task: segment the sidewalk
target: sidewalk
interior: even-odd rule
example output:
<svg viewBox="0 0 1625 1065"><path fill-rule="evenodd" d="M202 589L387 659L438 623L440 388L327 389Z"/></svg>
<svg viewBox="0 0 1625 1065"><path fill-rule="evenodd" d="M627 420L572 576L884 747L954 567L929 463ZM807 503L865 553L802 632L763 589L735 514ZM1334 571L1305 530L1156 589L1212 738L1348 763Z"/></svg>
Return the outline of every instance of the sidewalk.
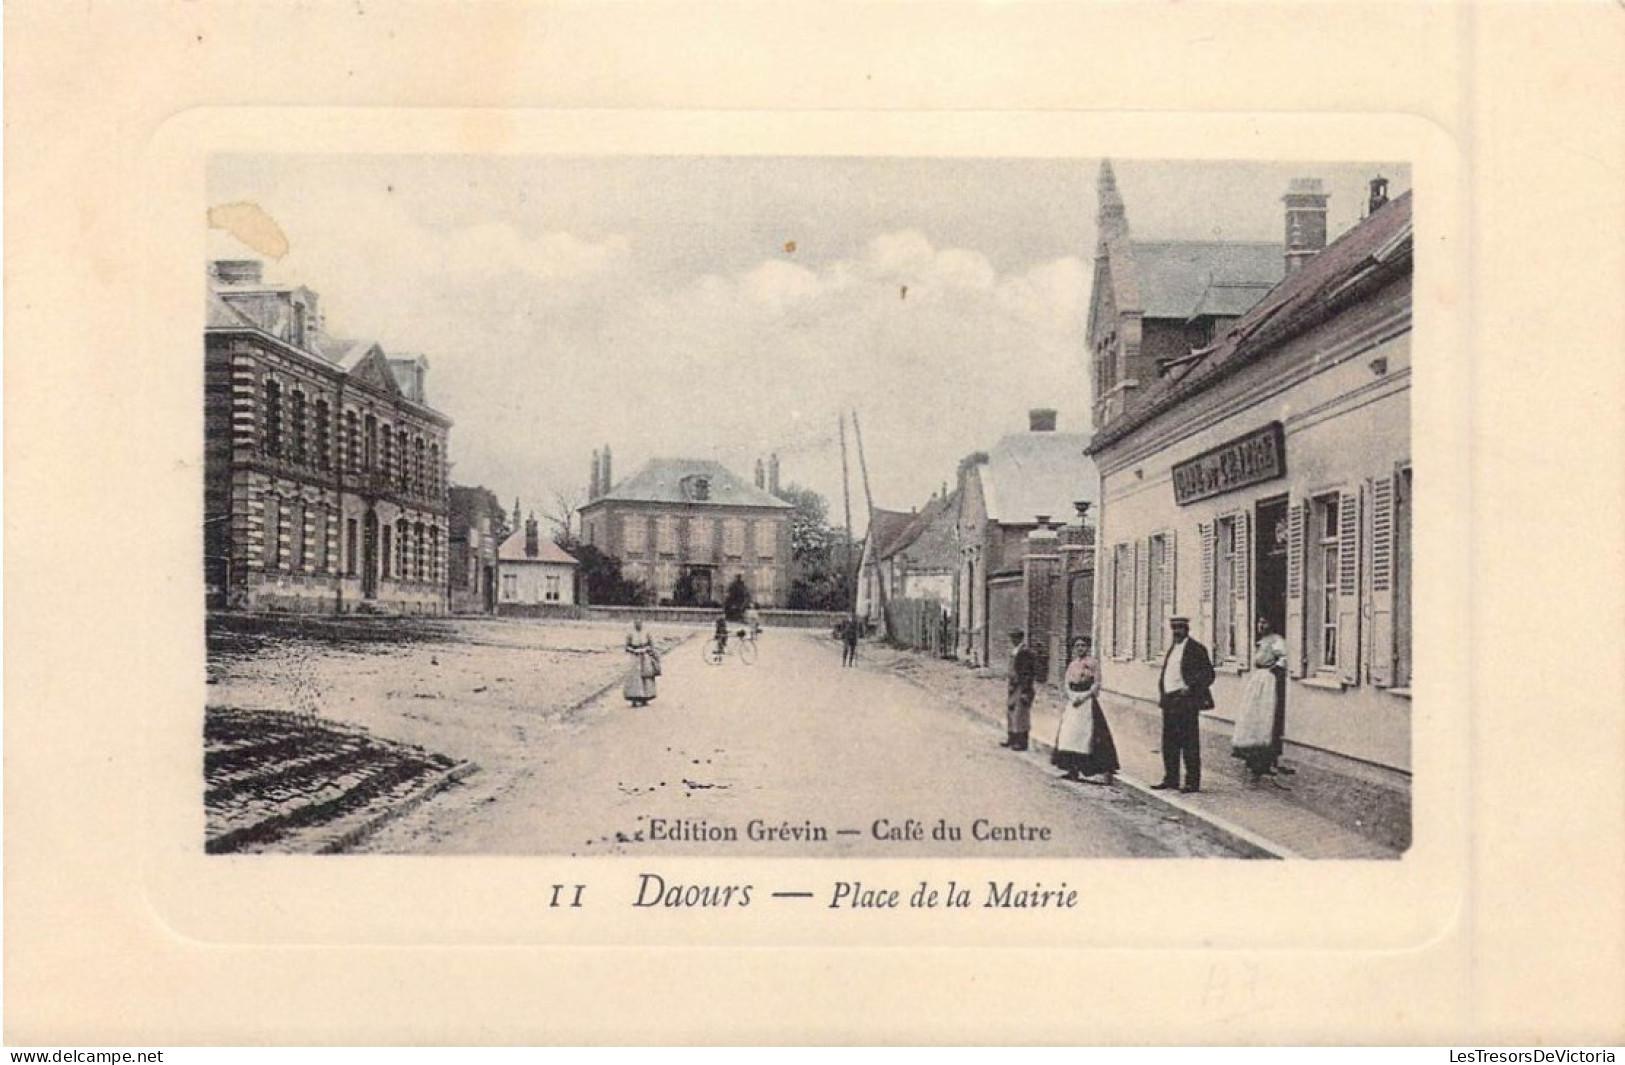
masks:
<svg viewBox="0 0 1625 1065"><path fill-rule="evenodd" d="M1259 850L1283 858L1394 859L1409 845L1409 784L1401 775L1323 752L1295 749L1290 743L1283 761L1298 772L1251 785L1241 763L1230 755L1229 724L1202 715L1203 780L1201 793L1187 794L1150 790L1163 774L1160 750L1160 710L1136 701L1107 696L1101 700L1122 764L1117 786L1136 789L1149 799L1198 818ZM961 664L866 643L860 654L860 665L890 671L994 724L1003 737L1005 678L984 675ZM1064 701L1054 686L1042 686L1032 710L1032 756L1048 762Z"/></svg>

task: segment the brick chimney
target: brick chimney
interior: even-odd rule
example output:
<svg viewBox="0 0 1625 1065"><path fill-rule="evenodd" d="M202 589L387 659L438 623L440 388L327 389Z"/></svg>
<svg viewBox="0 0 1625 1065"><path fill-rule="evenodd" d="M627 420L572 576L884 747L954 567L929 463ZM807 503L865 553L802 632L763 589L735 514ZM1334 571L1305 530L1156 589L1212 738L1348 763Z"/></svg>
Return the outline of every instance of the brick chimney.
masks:
<svg viewBox="0 0 1625 1065"><path fill-rule="evenodd" d="M533 514L525 521L525 553L527 557L534 558L539 555L539 529L537 520Z"/></svg>
<svg viewBox="0 0 1625 1065"><path fill-rule="evenodd" d="M606 442L602 451L600 482L601 494L607 494L613 486L611 450Z"/></svg>
<svg viewBox="0 0 1625 1065"><path fill-rule="evenodd" d="M1387 188L1388 180L1379 174L1369 182L1369 195L1367 215L1374 214L1388 202Z"/></svg>
<svg viewBox="0 0 1625 1065"><path fill-rule="evenodd" d="M763 460L758 456L755 464L754 479L755 487L759 489L765 489L765 473Z"/></svg>
<svg viewBox="0 0 1625 1065"><path fill-rule="evenodd" d="M263 278L263 263L258 260L216 260L213 264L212 273L223 284L231 285L244 284L261 285Z"/></svg>
<svg viewBox="0 0 1625 1065"><path fill-rule="evenodd" d="M601 483L601 459L600 452L595 449L592 454L590 479L588 492L589 500L596 499L603 494Z"/></svg>
<svg viewBox="0 0 1625 1065"><path fill-rule="evenodd" d="M1057 410L1044 408L1029 409L1029 428L1031 432L1055 432L1057 423Z"/></svg>
<svg viewBox="0 0 1625 1065"><path fill-rule="evenodd" d="M1327 204L1330 196L1324 192L1322 180L1316 178L1294 178L1282 200L1285 205L1285 275L1290 276L1327 244Z"/></svg>
<svg viewBox="0 0 1625 1065"><path fill-rule="evenodd" d="M780 475L779 460L776 453L772 453L769 458L768 471L768 492L776 497L780 490Z"/></svg>

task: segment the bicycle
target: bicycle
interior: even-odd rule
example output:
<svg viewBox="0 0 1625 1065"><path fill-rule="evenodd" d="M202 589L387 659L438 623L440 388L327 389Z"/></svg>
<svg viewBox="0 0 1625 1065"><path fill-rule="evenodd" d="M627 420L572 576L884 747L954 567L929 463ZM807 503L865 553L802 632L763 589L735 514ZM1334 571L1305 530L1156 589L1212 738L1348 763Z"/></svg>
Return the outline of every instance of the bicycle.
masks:
<svg viewBox="0 0 1625 1065"><path fill-rule="evenodd" d="M740 659L745 665L752 665L757 661L759 650L755 634L748 627L731 632L725 646L719 646L718 640L714 636L707 640L702 650L705 661L711 665L720 665L726 656L737 652Z"/></svg>

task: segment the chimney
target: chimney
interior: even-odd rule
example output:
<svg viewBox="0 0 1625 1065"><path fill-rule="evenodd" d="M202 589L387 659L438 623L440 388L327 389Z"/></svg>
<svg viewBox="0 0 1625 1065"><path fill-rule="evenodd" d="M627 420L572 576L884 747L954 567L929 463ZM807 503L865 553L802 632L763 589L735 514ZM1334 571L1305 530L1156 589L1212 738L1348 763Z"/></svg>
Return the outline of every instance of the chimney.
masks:
<svg viewBox="0 0 1625 1065"><path fill-rule="evenodd" d="M768 473L768 491L776 496L780 493L780 479L779 460L776 453L772 453L769 458Z"/></svg>
<svg viewBox="0 0 1625 1065"><path fill-rule="evenodd" d="M1379 174L1369 182L1368 216L1375 213L1388 202L1387 188L1388 180Z"/></svg>
<svg viewBox="0 0 1625 1065"><path fill-rule="evenodd" d="M538 523L533 513L525 522L525 553L527 557L534 558L539 555L539 532Z"/></svg>
<svg viewBox="0 0 1625 1065"><path fill-rule="evenodd" d="M1110 240L1126 238L1128 229L1124 204L1116 184L1114 171L1109 160L1102 160L1097 180L1097 198L1098 202L1097 221L1098 238L1102 244Z"/></svg>
<svg viewBox="0 0 1625 1065"><path fill-rule="evenodd" d="M762 459L759 456L755 464L754 479L755 487L759 489L765 489L765 479L764 464Z"/></svg>
<svg viewBox="0 0 1625 1065"><path fill-rule="evenodd" d="M601 482L601 461L600 452L595 449L592 454L591 474L588 495L590 500L596 499L603 494Z"/></svg>
<svg viewBox="0 0 1625 1065"><path fill-rule="evenodd" d="M223 284L231 285L242 284L261 285L263 277L263 263L257 260L216 260L213 265L213 274Z"/></svg>
<svg viewBox="0 0 1625 1065"><path fill-rule="evenodd" d="M607 494L613 486L611 451L607 442L602 451L600 482L601 494Z"/></svg>
<svg viewBox="0 0 1625 1065"><path fill-rule="evenodd" d="M1029 409L1029 428L1031 432L1054 432L1056 428L1057 416L1056 410L1044 408Z"/></svg>
<svg viewBox="0 0 1625 1065"><path fill-rule="evenodd" d="M1327 244L1327 205L1329 197L1324 191L1322 181L1317 178L1294 178L1282 200L1285 205L1285 275L1290 276Z"/></svg>

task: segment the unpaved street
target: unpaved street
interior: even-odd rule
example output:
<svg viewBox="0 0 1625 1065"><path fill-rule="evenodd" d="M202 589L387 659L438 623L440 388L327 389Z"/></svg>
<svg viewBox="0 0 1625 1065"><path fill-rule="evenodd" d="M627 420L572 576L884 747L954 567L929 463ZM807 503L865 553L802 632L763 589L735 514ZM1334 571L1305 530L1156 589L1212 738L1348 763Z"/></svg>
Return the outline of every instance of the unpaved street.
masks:
<svg viewBox="0 0 1625 1065"><path fill-rule="evenodd" d="M698 632L655 627L656 639L693 637L667 652L657 700L646 708L629 707L617 688L572 710L566 707L602 682L620 633L603 627L469 621L460 644L420 643L345 667L336 707L378 733L481 764L481 771L373 835L358 848L373 853L749 856L1138 856L1229 855L1223 847L1168 817L1129 789L1060 782L1037 754L1017 755L998 747L1001 732L939 702L896 676L867 667L842 670L836 644L820 633L773 630L763 635L761 661L749 668L732 656L719 667L702 662ZM311 683L322 688L323 665L315 662Z"/></svg>

